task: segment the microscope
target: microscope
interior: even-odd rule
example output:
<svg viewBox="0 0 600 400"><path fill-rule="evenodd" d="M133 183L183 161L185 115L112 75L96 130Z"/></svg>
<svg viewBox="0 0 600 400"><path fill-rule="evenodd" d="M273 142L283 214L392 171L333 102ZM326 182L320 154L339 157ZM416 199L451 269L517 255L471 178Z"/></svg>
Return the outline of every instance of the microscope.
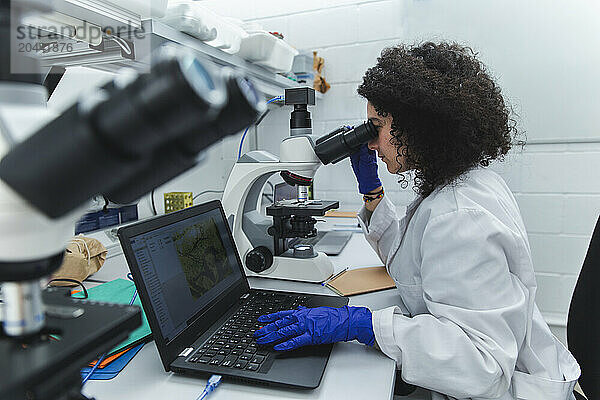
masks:
<svg viewBox="0 0 600 400"><path fill-rule="evenodd" d="M25 15L49 11L47 0L0 1L0 218L0 277L2 306L0 340L0 399L82 399L80 369L124 339L142 323L139 307L100 303L70 297L70 292L59 289L41 290L44 280L61 265L65 244L73 234L75 223L86 210L91 197L100 194L117 203L129 203L197 164L203 151L216 142L252 123L266 110L266 105L249 80L237 72L213 69L194 54L178 48L160 48L152 57L152 70L146 74L138 74L131 70L123 71L111 82L85 95L58 116L46 110L46 93L36 59L19 54L13 45L16 32L9 22L18 25Z"/></svg>
<svg viewBox="0 0 600 400"><path fill-rule="evenodd" d="M378 133L372 122L368 121L356 127L343 126L317 139L312 134L312 122L307 106L315 104L315 91L311 87L285 89L285 105L293 105L290 121L290 135L280 143L280 158L264 151L252 151L245 154L235 164L228 179L223 196L223 206L247 275L318 283L327 280L333 273L333 264L326 254L314 251L312 245L300 243L290 247L288 243L290 238L306 238L316 236L315 217L324 216L327 211L339 207L339 201L309 200L307 194L317 169L322 165L338 162L358 150L361 145L376 137ZM297 199L276 202L266 208L266 216L261 213L260 207L263 188L269 178L278 172L285 182L297 188Z"/></svg>

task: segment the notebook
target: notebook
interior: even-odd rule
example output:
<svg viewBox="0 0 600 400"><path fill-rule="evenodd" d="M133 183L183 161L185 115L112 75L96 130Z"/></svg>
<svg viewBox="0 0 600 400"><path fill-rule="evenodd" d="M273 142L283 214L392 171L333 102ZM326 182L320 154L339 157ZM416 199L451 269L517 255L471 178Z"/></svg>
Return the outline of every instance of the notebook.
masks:
<svg viewBox="0 0 600 400"><path fill-rule="evenodd" d="M377 267L371 267L359 268L345 271L327 282L326 286L341 296L348 296L372 292L394 288L395 284L393 280L388 274L384 265Z"/></svg>

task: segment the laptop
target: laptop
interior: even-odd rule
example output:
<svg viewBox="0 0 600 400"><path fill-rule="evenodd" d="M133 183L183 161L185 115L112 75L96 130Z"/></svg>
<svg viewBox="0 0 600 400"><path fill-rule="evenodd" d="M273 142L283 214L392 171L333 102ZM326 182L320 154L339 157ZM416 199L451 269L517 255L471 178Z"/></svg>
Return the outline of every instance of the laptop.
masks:
<svg viewBox="0 0 600 400"><path fill-rule="evenodd" d="M321 306L340 307L349 303L346 297L311 295L278 291L250 289L220 201L216 200L118 229L118 235L155 340L165 370L177 373L204 376L219 374L231 380L297 388L312 389L319 386L333 345L310 346L290 352L276 352L272 348L257 345L252 333L263 325L256 321L259 315L300 306L313 307Z"/></svg>
<svg viewBox="0 0 600 400"><path fill-rule="evenodd" d="M291 248L296 245L301 244L308 244L312 245L315 251L324 253L331 256L336 256L340 254L351 238L353 233L352 231L318 231L316 236L309 238L293 238L288 240L288 247ZM282 182L274 185L274 202L297 199L297 188L286 183Z"/></svg>

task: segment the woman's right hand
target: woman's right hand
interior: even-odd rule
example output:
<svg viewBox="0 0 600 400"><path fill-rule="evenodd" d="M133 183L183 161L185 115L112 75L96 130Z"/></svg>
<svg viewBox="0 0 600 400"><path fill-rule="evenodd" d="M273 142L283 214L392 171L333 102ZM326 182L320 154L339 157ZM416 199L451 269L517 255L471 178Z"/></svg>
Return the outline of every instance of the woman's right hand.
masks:
<svg viewBox="0 0 600 400"><path fill-rule="evenodd" d="M351 162L354 173L358 182L359 192L362 194L366 194L382 186L382 184L378 176L378 168L375 151L368 148L367 144L363 144L358 151L350 155Z"/></svg>

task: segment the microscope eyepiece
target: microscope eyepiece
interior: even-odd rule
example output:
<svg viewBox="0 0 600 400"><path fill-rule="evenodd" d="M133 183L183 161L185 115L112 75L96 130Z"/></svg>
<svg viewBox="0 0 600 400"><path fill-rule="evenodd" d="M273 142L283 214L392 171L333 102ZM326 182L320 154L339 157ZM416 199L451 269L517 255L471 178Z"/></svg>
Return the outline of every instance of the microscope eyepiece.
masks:
<svg viewBox="0 0 600 400"><path fill-rule="evenodd" d="M378 133L372 122L369 120L359 125L354 127L343 126L323 136L316 141L314 149L317 156L324 165L331 163L336 163L349 156L360 148L360 146L377 137Z"/></svg>

